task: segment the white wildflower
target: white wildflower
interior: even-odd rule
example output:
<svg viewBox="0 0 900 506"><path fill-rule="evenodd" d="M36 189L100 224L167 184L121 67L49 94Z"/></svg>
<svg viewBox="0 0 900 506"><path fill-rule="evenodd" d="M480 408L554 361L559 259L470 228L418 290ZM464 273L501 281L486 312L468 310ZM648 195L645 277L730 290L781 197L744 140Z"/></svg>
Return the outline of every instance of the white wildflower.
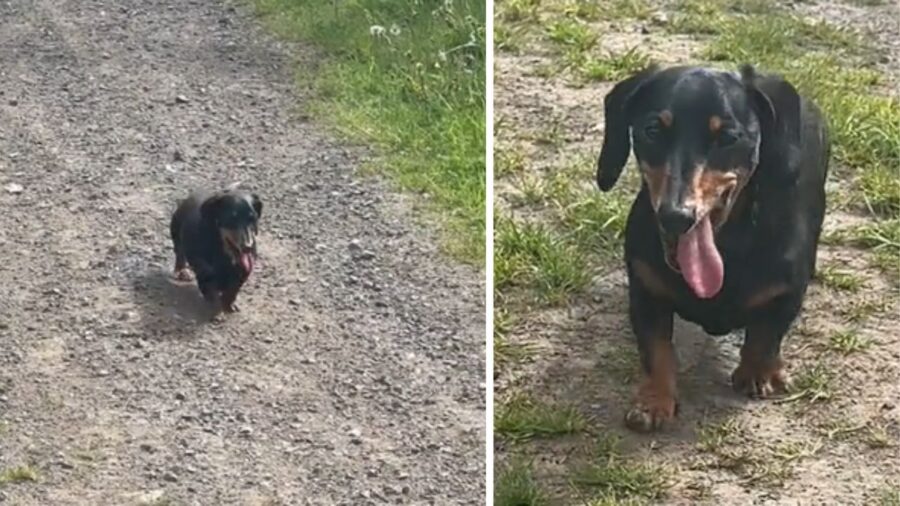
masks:
<svg viewBox="0 0 900 506"><path fill-rule="evenodd" d="M394 36L399 36L401 32L401 31L400 27L396 24L392 24L390 28L389 33Z"/></svg>
<svg viewBox="0 0 900 506"><path fill-rule="evenodd" d="M386 31L384 27L380 25L372 25L369 29L370 35L374 37L384 36Z"/></svg>

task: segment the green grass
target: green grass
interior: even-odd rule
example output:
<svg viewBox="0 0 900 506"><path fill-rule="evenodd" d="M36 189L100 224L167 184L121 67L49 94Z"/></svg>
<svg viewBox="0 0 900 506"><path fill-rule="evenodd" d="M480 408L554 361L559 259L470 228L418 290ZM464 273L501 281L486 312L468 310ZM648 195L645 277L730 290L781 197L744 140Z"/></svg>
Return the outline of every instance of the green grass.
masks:
<svg viewBox="0 0 900 506"><path fill-rule="evenodd" d="M609 53L603 58L588 57L578 62L578 71L585 80L596 81L617 81L647 67L651 61L650 57L641 51L636 46L622 53Z"/></svg>
<svg viewBox="0 0 900 506"><path fill-rule="evenodd" d="M540 300L551 303L560 303L565 301L570 295L579 291L586 285L588 280L585 259L577 250L557 236L546 227L527 223L517 223L513 220L500 218L496 225L494 272L495 289L502 292L513 287L523 287L532 290Z"/></svg>
<svg viewBox="0 0 900 506"><path fill-rule="evenodd" d="M547 405L522 395L518 395L500 404L496 408L494 424L495 431L499 436L513 440L526 440L534 438L544 438L577 433L586 429L587 423L584 417L573 407Z"/></svg>
<svg viewBox="0 0 900 506"><path fill-rule="evenodd" d="M783 402L806 401L807 403L826 402L831 400L835 396L834 387L834 372L829 369L826 365L820 362L801 370L795 379L793 385L793 393L778 402Z"/></svg>
<svg viewBox="0 0 900 506"><path fill-rule="evenodd" d="M864 285L863 281L860 277L849 271L843 271L832 265L828 265L820 269L816 272L816 276L823 285L830 289L839 291L856 292Z"/></svg>
<svg viewBox="0 0 900 506"><path fill-rule="evenodd" d="M305 0L252 0L261 16L282 36L310 42L320 49L325 57L317 69L299 68L298 80L317 91L309 110L352 140L375 146L380 155L372 167L391 176L403 189L423 194L446 230L445 248L455 256L479 265L484 261L485 201L485 2L477 0L390 2L378 0Z"/></svg>
<svg viewBox="0 0 900 506"><path fill-rule="evenodd" d="M550 504L549 500L534 479L531 466L523 462L514 462L501 470L497 475L494 486L494 505L499 506L544 506Z"/></svg>
<svg viewBox="0 0 900 506"><path fill-rule="evenodd" d="M38 472L32 466L19 466L17 467L8 468L0 471L0 485L25 482L33 482L38 480Z"/></svg>
<svg viewBox="0 0 900 506"><path fill-rule="evenodd" d="M629 461L618 453L618 439L608 436L599 438L591 462L577 470L573 475L572 483L581 489L589 492L592 496L591 505L640 504L662 497L666 487L666 476L662 469L644 464L636 464Z"/></svg>
<svg viewBox="0 0 900 506"><path fill-rule="evenodd" d="M860 335L858 331L852 329L836 332L829 337L829 341L828 348L839 353L846 355L866 350L871 346L872 342Z"/></svg>
<svg viewBox="0 0 900 506"><path fill-rule="evenodd" d="M876 262L882 269L891 274L895 280L900 278L900 218L878 220L875 223L857 228L851 235L851 240L859 246L869 248L875 253Z"/></svg>
<svg viewBox="0 0 900 506"><path fill-rule="evenodd" d="M878 492L878 506L900 506L900 485L887 485Z"/></svg>

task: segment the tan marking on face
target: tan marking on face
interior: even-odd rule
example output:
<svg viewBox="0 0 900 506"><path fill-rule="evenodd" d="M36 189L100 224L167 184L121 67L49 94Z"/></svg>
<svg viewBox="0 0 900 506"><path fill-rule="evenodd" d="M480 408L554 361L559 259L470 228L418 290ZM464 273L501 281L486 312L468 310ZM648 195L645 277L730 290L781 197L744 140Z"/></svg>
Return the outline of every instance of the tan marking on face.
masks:
<svg viewBox="0 0 900 506"><path fill-rule="evenodd" d="M632 266L634 273L639 279L643 285L649 292L655 296L668 299L674 299L674 294L672 290L663 280L659 274L646 263L640 260L632 260Z"/></svg>
<svg viewBox="0 0 900 506"><path fill-rule="evenodd" d="M672 126L673 120L673 116L670 110L664 110L660 112L659 117L660 122L663 126L667 128Z"/></svg>
<svg viewBox="0 0 900 506"><path fill-rule="evenodd" d="M696 215L701 218L705 216L715 208L726 191L734 189L737 185L739 180L737 172L731 171L722 171L710 169L702 165L695 169L691 185L691 192L685 200L686 206L695 210Z"/></svg>
<svg viewBox="0 0 900 506"><path fill-rule="evenodd" d="M714 115L709 118L709 126L710 132L714 134L718 133L722 126L722 119L718 116Z"/></svg>
<svg viewBox="0 0 900 506"><path fill-rule="evenodd" d="M670 173L668 166L656 167L652 167L642 162L640 165L642 175L647 184L650 200L654 211L659 209L662 197L667 189Z"/></svg>

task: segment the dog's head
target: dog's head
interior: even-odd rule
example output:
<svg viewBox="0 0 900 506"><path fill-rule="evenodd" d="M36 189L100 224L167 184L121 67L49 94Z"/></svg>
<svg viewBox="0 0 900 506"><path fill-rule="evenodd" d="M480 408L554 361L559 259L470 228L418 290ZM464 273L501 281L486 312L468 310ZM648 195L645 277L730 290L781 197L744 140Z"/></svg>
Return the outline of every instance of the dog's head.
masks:
<svg viewBox="0 0 900 506"><path fill-rule="evenodd" d="M760 76L748 65L738 73L693 67L676 67L663 70L652 67L619 82L605 98L605 135L598 164L597 181L601 190L607 191L613 187L633 149L651 205L657 217L667 262L673 269L680 270L699 297L713 297L721 287L721 263L712 237L726 222L736 200L762 160L785 153L786 147L800 139L800 99L793 86L777 76Z"/></svg>
<svg viewBox="0 0 900 506"><path fill-rule="evenodd" d="M262 202L256 194L230 189L211 196L202 203L200 210L202 219L216 228L219 234L224 250L235 264L239 264L247 275L252 271L256 255L256 237L258 225L262 210Z"/></svg>

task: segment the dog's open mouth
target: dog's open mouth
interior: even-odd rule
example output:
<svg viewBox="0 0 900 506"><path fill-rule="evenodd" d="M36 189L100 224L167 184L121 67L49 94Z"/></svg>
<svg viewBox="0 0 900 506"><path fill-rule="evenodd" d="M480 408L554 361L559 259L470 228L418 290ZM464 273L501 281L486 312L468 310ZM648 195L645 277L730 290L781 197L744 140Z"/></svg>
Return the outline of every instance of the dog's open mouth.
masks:
<svg viewBox="0 0 900 506"><path fill-rule="evenodd" d="M698 298L707 299L714 297L721 291L724 283L724 263L715 243L715 233L725 224L739 192L734 184L724 189L716 205L699 219L687 232L676 238L671 238L662 233L665 259L670 268L680 273L686 282Z"/></svg>
<svg viewBox="0 0 900 506"><path fill-rule="evenodd" d="M232 256L240 265L245 273L249 275L253 271L255 260L255 253L252 246L246 247L239 246L232 235L233 234L224 234L225 242Z"/></svg>

